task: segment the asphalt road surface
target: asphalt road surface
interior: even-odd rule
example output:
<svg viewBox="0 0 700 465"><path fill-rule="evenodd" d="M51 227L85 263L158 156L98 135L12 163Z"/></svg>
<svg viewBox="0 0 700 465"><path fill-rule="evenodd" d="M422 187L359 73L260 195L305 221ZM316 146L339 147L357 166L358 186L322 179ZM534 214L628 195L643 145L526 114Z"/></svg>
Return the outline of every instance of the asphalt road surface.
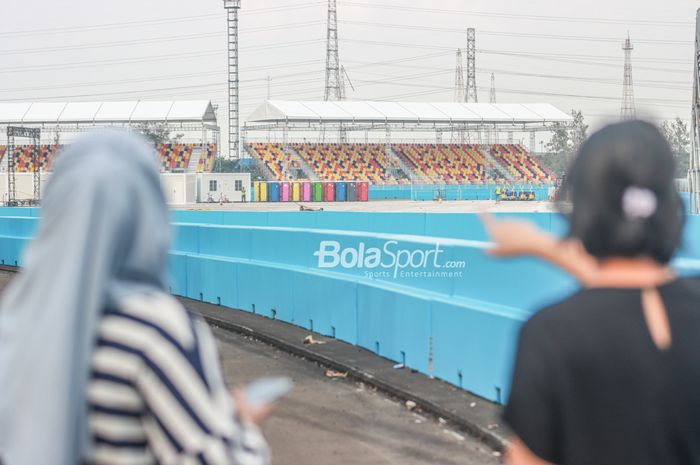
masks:
<svg viewBox="0 0 700 465"><path fill-rule="evenodd" d="M355 381L327 376L323 367L247 337L214 327L214 333L219 343L227 382L232 385L248 382L262 376L281 375L291 377L295 384L293 392L282 400L264 426L264 432L272 447L274 465L368 465L399 464L403 465L432 464L497 464L503 461L487 447L439 420L408 409L404 404ZM0 291L4 288L12 277L12 273L0 272Z"/></svg>

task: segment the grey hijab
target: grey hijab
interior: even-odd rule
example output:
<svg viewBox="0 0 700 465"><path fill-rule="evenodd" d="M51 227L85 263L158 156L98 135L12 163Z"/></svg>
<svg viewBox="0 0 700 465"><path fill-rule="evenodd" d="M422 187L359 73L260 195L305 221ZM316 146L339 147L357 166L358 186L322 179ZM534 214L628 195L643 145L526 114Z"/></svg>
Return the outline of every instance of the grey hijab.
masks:
<svg viewBox="0 0 700 465"><path fill-rule="evenodd" d="M160 186L155 154L139 139L114 130L85 136L58 156L44 197L38 234L27 248L23 269L4 294L0 306L0 461L6 465L77 465L89 455L90 443L88 431L86 390L90 374L90 362L102 310L134 295L162 292L166 289L166 266L169 243L169 223L167 207Z"/></svg>

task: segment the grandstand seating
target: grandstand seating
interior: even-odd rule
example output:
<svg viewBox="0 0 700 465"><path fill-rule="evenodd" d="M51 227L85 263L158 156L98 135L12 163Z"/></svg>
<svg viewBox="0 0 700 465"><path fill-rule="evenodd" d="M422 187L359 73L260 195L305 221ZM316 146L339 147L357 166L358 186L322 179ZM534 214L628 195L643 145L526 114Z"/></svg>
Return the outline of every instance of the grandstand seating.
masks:
<svg viewBox="0 0 700 465"><path fill-rule="evenodd" d="M194 149L194 144L189 144L170 143L166 144L158 144L158 152L160 156L162 169L165 171L184 171L188 165Z"/></svg>
<svg viewBox="0 0 700 465"><path fill-rule="evenodd" d="M248 147L251 154L265 165L275 180L289 179L301 172L298 159L307 166L323 181L368 181L374 184L397 184L410 183L410 176L425 183L444 184L481 184L495 182L500 179L536 184L553 182L553 175L520 145L504 145L482 146L471 144L395 144L390 147L396 155L386 156L384 144L331 144L299 143L289 144L289 148L299 156L287 153L282 143L250 143Z"/></svg>
<svg viewBox="0 0 700 465"><path fill-rule="evenodd" d="M493 158L499 162L512 177L518 181L529 183L546 183L553 182L553 175L538 161L529 155L527 151L520 145L505 144L497 144L490 147L490 152Z"/></svg>
<svg viewBox="0 0 700 465"><path fill-rule="evenodd" d="M482 183L487 180L486 168L487 162L485 155L476 145L436 144L397 144L392 147L395 153L418 175L434 183L443 184L463 184Z"/></svg>
<svg viewBox="0 0 700 465"><path fill-rule="evenodd" d="M305 144L291 144L292 147L321 179L325 181L368 181L374 184L397 184L397 180L391 173L391 169L395 168L392 161L384 154L384 146L380 144Z"/></svg>
<svg viewBox="0 0 700 465"><path fill-rule="evenodd" d="M216 154L217 149L216 144L207 144L205 154L199 158L197 166L197 173L207 172L211 172L214 167L214 161Z"/></svg>
<svg viewBox="0 0 700 465"><path fill-rule="evenodd" d="M273 175L276 180L285 180L285 173L289 175L289 170L284 168L289 162L288 156L284 153L283 144L275 143L250 143L249 146L254 154L256 154Z"/></svg>
<svg viewBox="0 0 700 465"><path fill-rule="evenodd" d="M13 152L15 163L15 171L20 173L25 172L34 172L35 169L32 158L35 151L35 145L19 145L14 147ZM38 154L39 156L39 165L41 171L48 171L60 146L55 145L40 145ZM6 151L6 146L0 149L0 160Z"/></svg>

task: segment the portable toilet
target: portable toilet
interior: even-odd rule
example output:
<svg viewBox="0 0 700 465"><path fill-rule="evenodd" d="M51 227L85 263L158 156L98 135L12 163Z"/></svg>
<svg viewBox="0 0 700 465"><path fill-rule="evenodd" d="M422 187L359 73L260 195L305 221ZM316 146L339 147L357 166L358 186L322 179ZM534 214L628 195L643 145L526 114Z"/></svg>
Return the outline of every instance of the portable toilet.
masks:
<svg viewBox="0 0 700 465"><path fill-rule="evenodd" d="M290 201L290 187L289 182L282 182L281 184L281 188L280 199L282 202L286 202Z"/></svg>
<svg viewBox="0 0 700 465"><path fill-rule="evenodd" d="M270 182L269 185L270 192L269 193L269 200L272 202L279 202L280 200L280 183L276 182Z"/></svg>
<svg viewBox="0 0 700 465"><path fill-rule="evenodd" d="M355 182L348 182L347 184L346 182L347 197L347 201L357 201L357 187L356 189L357 183Z"/></svg>
<svg viewBox="0 0 700 465"><path fill-rule="evenodd" d="M259 195L260 202L266 202L268 201L268 197L269 183L265 182L261 182L260 184L260 188L259 192L260 196Z"/></svg>
<svg viewBox="0 0 700 465"><path fill-rule="evenodd" d="M297 182L293 182L291 185L291 200L297 202L301 200L301 183Z"/></svg>
<svg viewBox="0 0 700 465"><path fill-rule="evenodd" d="M323 184L320 182L313 182L312 185L312 200L315 202L319 202L323 201Z"/></svg>
<svg viewBox="0 0 700 465"><path fill-rule="evenodd" d="M365 181L364 181L360 183L360 185L358 199L361 201L368 201L369 182Z"/></svg>
<svg viewBox="0 0 700 465"><path fill-rule="evenodd" d="M302 183L301 197L302 201L311 201L311 182L307 181L306 181Z"/></svg>
<svg viewBox="0 0 700 465"><path fill-rule="evenodd" d="M346 201L346 183L342 182L340 182L336 184L336 201Z"/></svg>
<svg viewBox="0 0 700 465"><path fill-rule="evenodd" d="M251 201L258 202L260 201L260 192L262 183L259 181L255 181L253 184L253 195Z"/></svg>
<svg viewBox="0 0 700 465"><path fill-rule="evenodd" d="M335 201L335 183L331 182L325 182L323 188L324 192L324 196L323 197L325 202L331 202Z"/></svg>

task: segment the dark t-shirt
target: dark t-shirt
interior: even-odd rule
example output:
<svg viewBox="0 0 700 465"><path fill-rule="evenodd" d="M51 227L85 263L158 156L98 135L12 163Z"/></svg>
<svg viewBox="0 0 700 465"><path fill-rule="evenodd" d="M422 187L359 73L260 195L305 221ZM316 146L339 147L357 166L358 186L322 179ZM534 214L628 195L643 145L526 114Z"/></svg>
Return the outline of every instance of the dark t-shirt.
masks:
<svg viewBox="0 0 700 465"><path fill-rule="evenodd" d="M668 314L673 342L668 350L661 351L653 344L643 313L640 290L603 288L583 290L562 302L540 311L525 324L521 332L513 381L509 401L504 410L504 420L519 438L538 456L555 464L646 465L700 464L700 279L674 280L658 289Z"/></svg>

